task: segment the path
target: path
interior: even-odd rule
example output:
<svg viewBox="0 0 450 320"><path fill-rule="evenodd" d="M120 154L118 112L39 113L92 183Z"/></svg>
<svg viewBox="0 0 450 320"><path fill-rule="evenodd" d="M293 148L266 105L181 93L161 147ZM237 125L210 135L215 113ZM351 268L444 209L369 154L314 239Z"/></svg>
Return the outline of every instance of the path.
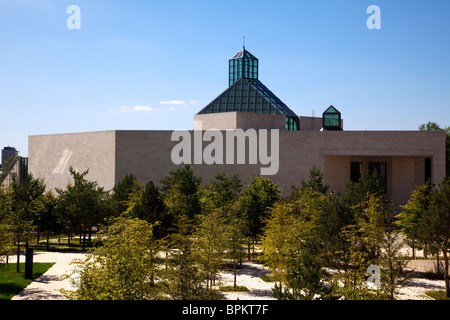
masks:
<svg viewBox="0 0 450 320"><path fill-rule="evenodd" d="M86 253L80 253L70 252L66 253L54 252L35 252L33 258L33 262L50 263L56 262L49 270L34 281L18 294L11 299L14 300L66 300L63 294L58 291L60 289L68 289L68 281L63 279L63 275L69 273L70 267L70 263L75 259L83 259ZM16 256L10 256L9 262L16 262ZM23 254L20 258L20 262L25 262Z"/></svg>

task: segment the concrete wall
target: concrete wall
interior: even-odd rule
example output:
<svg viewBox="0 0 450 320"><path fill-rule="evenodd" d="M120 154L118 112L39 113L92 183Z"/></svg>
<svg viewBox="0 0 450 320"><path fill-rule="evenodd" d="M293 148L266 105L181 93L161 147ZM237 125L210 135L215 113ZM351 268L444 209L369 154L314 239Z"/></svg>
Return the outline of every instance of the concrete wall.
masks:
<svg viewBox="0 0 450 320"><path fill-rule="evenodd" d="M78 171L90 170L86 178L90 180L96 181L107 189L113 188L115 181L115 131L104 131L100 132L92 132L29 136L28 144L29 166L29 171L36 177L44 177L47 189L61 188L65 188L69 182L73 182L69 174L69 167L71 166Z"/></svg>
<svg viewBox="0 0 450 320"><path fill-rule="evenodd" d="M224 113L204 114L194 115L194 130L201 130L216 129L220 130L233 129L238 129L238 128L246 130L252 128L257 130L260 129L274 129L285 130L285 116L281 115L265 114L242 112L222 112Z"/></svg>
<svg viewBox="0 0 450 320"><path fill-rule="evenodd" d="M424 182L424 157L432 157L432 179L437 185L445 176L445 132L415 132L393 131L388 132L336 131L279 131L279 169L276 175L268 176L282 188L284 196L289 194L291 185L300 185L302 179L307 179L311 166L316 165L325 173L325 182L330 185L330 191L341 189L350 178L350 162L359 160L366 162L378 160L388 163L388 192L397 204L405 204L413 187ZM151 180L157 183L170 172L178 167L172 162L171 153L174 146L179 145L180 141L171 141L172 131L108 131L104 132L36 136L30 136L29 141L29 170L36 176L44 177L48 187L64 187L68 181L68 166L71 165L80 170L90 169L89 179L96 180L108 190L122 177L128 173L133 173L144 183ZM259 161L255 164L224 164L215 164L195 163L192 155L191 161L195 173L202 176L204 182L208 182L219 172L224 171L230 174L239 174L244 181L249 181L253 173L259 176L261 167L268 167ZM191 154L193 155L195 141L200 141L202 151L213 142L207 141L202 142L202 135L196 136L195 131L189 131ZM226 135L223 130L224 144L226 144ZM198 130L197 134L204 134ZM225 149L222 149L225 158Z"/></svg>

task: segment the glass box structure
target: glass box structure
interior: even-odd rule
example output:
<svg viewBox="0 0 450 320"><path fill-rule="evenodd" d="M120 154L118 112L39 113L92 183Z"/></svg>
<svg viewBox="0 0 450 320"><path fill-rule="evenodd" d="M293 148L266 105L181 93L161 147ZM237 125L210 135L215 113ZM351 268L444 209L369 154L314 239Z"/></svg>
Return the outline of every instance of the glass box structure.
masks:
<svg viewBox="0 0 450 320"><path fill-rule="evenodd" d="M341 121L341 114L336 108L331 105L331 106L324 111L323 116L323 129L328 130L342 130Z"/></svg>
<svg viewBox="0 0 450 320"><path fill-rule="evenodd" d="M232 57L229 61L229 87L221 94L201 110L198 114L218 113L227 112L243 112L273 114L280 114L286 116L286 123L285 128L289 131L299 131L299 125L298 116L274 94L258 79L258 70L259 64L258 59L249 52L244 48Z"/></svg>

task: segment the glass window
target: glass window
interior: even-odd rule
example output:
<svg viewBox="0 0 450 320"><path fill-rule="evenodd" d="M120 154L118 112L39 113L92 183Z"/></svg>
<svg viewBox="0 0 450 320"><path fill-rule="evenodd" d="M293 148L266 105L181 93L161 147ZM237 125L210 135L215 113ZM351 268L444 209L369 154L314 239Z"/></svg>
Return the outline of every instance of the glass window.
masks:
<svg viewBox="0 0 450 320"><path fill-rule="evenodd" d="M350 180L355 183L359 181L362 173L362 162L351 162L350 167Z"/></svg>
<svg viewBox="0 0 450 320"><path fill-rule="evenodd" d="M339 115L337 114L326 114L323 116L324 122L324 126L333 127L340 127Z"/></svg>

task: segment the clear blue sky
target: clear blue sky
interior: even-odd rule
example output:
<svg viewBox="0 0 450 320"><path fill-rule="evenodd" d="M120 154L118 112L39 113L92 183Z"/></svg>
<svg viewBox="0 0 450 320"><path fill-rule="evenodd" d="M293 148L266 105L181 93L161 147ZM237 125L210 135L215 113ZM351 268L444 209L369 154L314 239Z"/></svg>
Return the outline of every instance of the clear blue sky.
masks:
<svg viewBox="0 0 450 320"><path fill-rule="evenodd" d="M416 130L421 123L433 121L444 127L450 124L450 0L413 1L393 0L279 0L275 1L253 0L202 1L192 0L125 1L109 0L0 0L0 148L13 145L26 157L29 135L122 129L131 130L154 130L193 129L193 115L228 87L227 60L242 48L242 36L246 35L246 48L260 60L259 79L300 116L319 115L331 104L342 112L345 130ZM69 30L66 25L68 5L77 4L81 11L81 30ZM371 16L365 10L373 4L381 8L381 30L368 30L366 20Z"/></svg>

